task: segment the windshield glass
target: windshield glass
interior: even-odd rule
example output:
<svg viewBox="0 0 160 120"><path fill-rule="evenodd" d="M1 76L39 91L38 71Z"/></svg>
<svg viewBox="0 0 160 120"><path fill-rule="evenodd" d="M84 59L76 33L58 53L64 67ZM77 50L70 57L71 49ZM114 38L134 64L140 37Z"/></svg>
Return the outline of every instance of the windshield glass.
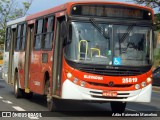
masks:
<svg viewBox="0 0 160 120"><path fill-rule="evenodd" d="M115 65L138 66L142 66L149 65L151 61L150 46L151 33L152 33L150 28L148 27L140 27L133 25L126 26L124 25L116 25L97 23L87 22L89 23L75 22L71 22L72 30L72 41L70 44L65 47L65 54L66 58L72 61L84 63L95 64Z"/></svg>

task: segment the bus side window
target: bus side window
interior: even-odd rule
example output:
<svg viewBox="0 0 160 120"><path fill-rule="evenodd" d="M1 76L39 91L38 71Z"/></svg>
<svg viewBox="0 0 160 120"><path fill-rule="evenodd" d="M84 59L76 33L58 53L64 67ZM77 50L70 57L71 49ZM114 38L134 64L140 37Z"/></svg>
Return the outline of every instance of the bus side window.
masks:
<svg viewBox="0 0 160 120"><path fill-rule="evenodd" d="M51 49L52 47L53 32L54 30L54 18L53 17L49 17L45 19L44 30L44 37L43 41L44 45L43 48L46 49Z"/></svg>
<svg viewBox="0 0 160 120"><path fill-rule="evenodd" d="M42 41L43 32L42 34L43 28L43 19L41 19L37 21L36 24L36 31L35 36L34 49L37 50L41 49L42 44L41 40Z"/></svg>
<svg viewBox="0 0 160 120"><path fill-rule="evenodd" d="M26 24L23 24L23 27L21 35L21 44L20 49L23 50L25 49L25 45L26 35Z"/></svg>
<svg viewBox="0 0 160 120"><path fill-rule="evenodd" d="M11 34L11 29L12 28L8 27L6 33L7 31L6 36L5 47L5 51L9 51L10 50L10 46Z"/></svg>
<svg viewBox="0 0 160 120"><path fill-rule="evenodd" d="M22 26L20 25L18 25L18 29L16 39L15 50L17 50L17 52L20 48L20 44L21 34L21 30Z"/></svg>

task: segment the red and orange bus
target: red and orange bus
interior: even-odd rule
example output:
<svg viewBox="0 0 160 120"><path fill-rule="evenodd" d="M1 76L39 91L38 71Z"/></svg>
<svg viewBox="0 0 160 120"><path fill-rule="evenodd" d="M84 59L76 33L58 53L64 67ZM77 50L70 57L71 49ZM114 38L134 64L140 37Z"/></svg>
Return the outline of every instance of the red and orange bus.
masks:
<svg viewBox="0 0 160 120"><path fill-rule="evenodd" d="M151 78L152 74L151 67L152 67L153 43L153 18L154 14L152 9L146 7L130 4L115 2L104 2L96 1L82 2L71 2L34 14L7 23L7 24L4 59L3 78L10 84L14 84L15 95L17 98L23 96L30 98L33 93L44 95L46 95L49 110L53 111L56 110L56 104L55 99L67 99L97 102L110 102L112 111L124 111L126 106L126 102L150 102L151 98L152 82Z"/></svg>

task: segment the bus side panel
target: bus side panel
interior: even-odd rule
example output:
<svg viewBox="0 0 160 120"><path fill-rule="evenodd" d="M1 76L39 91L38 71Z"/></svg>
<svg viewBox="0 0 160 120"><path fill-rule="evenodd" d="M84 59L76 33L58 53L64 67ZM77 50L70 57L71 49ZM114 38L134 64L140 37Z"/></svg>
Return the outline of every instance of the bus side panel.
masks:
<svg viewBox="0 0 160 120"><path fill-rule="evenodd" d="M45 62L41 59L43 59L42 57L42 53L41 51L37 52L38 51L34 52L36 51L32 52L31 57L30 72L29 87L31 91L39 94L43 94L44 93L45 79L44 79L45 77L44 76L47 71L49 74L49 79L52 78L52 62L53 60L52 51L48 52L44 52L46 55L47 53L47 61Z"/></svg>
<svg viewBox="0 0 160 120"><path fill-rule="evenodd" d="M46 80L50 80L50 84L51 83L52 73L52 67L53 55L53 51L48 51L50 52L45 52L41 53L43 54L47 54L47 59L48 57L47 61L42 61L42 73L44 76L47 71L49 75L49 79ZM45 79L43 76L42 82L42 89L44 92L44 87L43 86L45 86ZM42 55L42 59L43 59L43 55Z"/></svg>
<svg viewBox="0 0 160 120"><path fill-rule="evenodd" d="M42 58L41 56L42 56L41 52L42 53L41 51L32 51L31 56L31 60L29 70L30 77L29 78L29 84L30 90L36 93L41 94L43 93L42 89L43 85L44 73L42 73L42 66L41 62Z"/></svg>
<svg viewBox="0 0 160 120"><path fill-rule="evenodd" d="M3 68L2 77L8 84L8 74L9 60L9 52L4 52L4 56L3 61L4 61Z"/></svg>
<svg viewBox="0 0 160 120"><path fill-rule="evenodd" d="M20 85L19 87L23 89L24 89L24 71L25 57L25 52L21 52L19 53L18 66L18 71L19 75Z"/></svg>

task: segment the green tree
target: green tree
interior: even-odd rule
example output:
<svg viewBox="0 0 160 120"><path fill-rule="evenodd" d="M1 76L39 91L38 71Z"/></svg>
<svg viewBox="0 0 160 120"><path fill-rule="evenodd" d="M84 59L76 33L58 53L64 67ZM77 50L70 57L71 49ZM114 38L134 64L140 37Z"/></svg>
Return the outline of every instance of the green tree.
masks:
<svg viewBox="0 0 160 120"><path fill-rule="evenodd" d="M158 9L158 13L155 14L154 17L155 15L154 22L154 30L156 31L155 34L155 38L154 41L155 39L154 44L156 45L153 45L157 48L154 49L154 67L159 66L160 64L160 50L159 46L156 46L157 42L157 39L158 31L160 31L160 0L131 0L131 1L136 3L137 4L142 5L146 5L144 6L150 7L154 9L154 8Z"/></svg>
<svg viewBox="0 0 160 120"><path fill-rule="evenodd" d="M159 14L155 14L155 30L159 31L160 33L160 12Z"/></svg>
<svg viewBox="0 0 160 120"><path fill-rule="evenodd" d="M143 4L147 6L152 8L156 8L160 6L160 1L158 0L132 0L136 3L139 4Z"/></svg>
<svg viewBox="0 0 160 120"><path fill-rule="evenodd" d="M160 13L160 5L160 0L131 0L137 4L143 5L153 8L157 8ZM158 14L157 12L157 14L155 14L155 30L159 30L160 32L160 14L159 12Z"/></svg>
<svg viewBox="0 0 160 120"><path fill-rule="evenodd" d="M24 2L21 3L23 4L19 4L16 0L0 0L0 44L4 43L5 38L6 24L9 21L25 16L29 8L32 3L33 0L27 0Z"/></svg>

